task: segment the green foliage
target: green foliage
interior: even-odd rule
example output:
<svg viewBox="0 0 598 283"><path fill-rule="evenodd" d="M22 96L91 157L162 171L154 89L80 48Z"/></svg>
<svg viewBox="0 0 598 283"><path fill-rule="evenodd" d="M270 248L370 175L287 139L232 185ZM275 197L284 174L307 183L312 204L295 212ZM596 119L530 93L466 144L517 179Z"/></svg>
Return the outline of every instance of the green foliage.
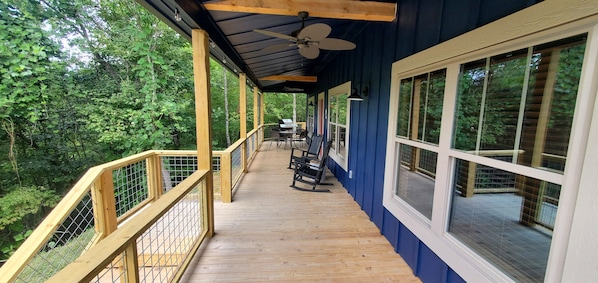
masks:
<svg viewBox="0 0 598 283"><path fill-rule="evenodd" d="M5 259L18 247L31 232L35 225L37 218L40 218L40 214L44 212L43 209L55 206L59 198L52 191L39 187L24 187L11 192L0 198L0 258Z"/></svg>
<svg viewBox="0 0 598 283"><path fill-rule="evenodd" d="M8 252L18 245L29 229L33 229L46 210L55 204L55 196L63 195L89 167L148 149L194 149L196 145L193 73L191 44L134 1L110 0L20 0L0 0L0 192L2 209L11 207L0 215L0 246ZM223 69L217 61L211 60L213 143L215 149L227 147L225 121L229 120L228 134L233 143L239 138L239 82L237 74L226 71L228 99L226 105L229 111L225 111ZM266 114L276 118L292 116L292 96L268 94ZM247 130L253 129L253 89L247 88ZM304 120L305 110L297 110L300 122Z"/></svg>

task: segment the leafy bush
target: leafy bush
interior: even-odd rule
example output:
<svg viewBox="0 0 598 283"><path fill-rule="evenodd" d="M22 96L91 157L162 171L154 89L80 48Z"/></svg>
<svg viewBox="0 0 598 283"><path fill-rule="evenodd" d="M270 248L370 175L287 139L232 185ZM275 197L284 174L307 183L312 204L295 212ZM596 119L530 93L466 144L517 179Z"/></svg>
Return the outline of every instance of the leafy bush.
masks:
<svg viewBox="0 0 598 283"><path fill-rule="evenodd" d="M55 206L59 198L53 191L40 187L22 187L11 192L0 198L0 259L6 259L12 254L31 232L39 219L43 216L44 208L50 208Z"/></svg>

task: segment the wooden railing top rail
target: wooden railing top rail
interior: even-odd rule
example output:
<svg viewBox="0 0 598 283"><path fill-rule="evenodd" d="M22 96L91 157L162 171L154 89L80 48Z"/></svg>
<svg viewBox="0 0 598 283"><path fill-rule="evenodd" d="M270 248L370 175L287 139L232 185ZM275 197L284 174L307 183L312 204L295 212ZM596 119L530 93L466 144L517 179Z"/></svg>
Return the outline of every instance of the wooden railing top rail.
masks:
<svg viewBox="0 0 598 283"><path fill-rule="evenodd" d="M24 267L21 263L30 261L50 238L54 234L48 232L56 230L69 215L69 213L83 198L89 191L89 189L95 181L98 176L102 174L102 168L98 167L91 167L84 175L62 199L55 209L52 210L41 223L32 233L21 246L9 259L2 267L3 271L9 276L0 276L0 282L10 282L19 274Z"/></svg>
<svg viewBox="0 0 598 283"><path fill-rule="evenodd" d="M158 220L190 191L202 182L206 177L209 171L203 170L199 170L194 173L183 181L169 192L154 202L146 209L139 212L136 216L125 223L114 232L83 254L74 262L70 264L51 278L46 282L88 282L109 264L119 254L123 252L125 248L133 242ZM203 234L200 238L205 238Z"/></svg>
<svg viewBox="0 0 598 283"><path fill-rule="evenodd" d="M526 151L522 150L483 150L477 151L473 150L475 151L467 151L467 153L473 154L481 156L506 156L511 155L516 152L519 154L522 154Z"/></svg>

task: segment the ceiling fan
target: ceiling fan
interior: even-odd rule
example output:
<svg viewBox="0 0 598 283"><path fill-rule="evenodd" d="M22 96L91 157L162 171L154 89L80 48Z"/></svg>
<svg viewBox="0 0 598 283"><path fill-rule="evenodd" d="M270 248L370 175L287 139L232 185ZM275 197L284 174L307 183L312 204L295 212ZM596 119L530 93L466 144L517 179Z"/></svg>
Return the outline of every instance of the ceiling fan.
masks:
<svg viewBox="0 0 598 283"><path fill-rule="evenodd" d="M294 31L289 35L282 34L265 30L254 30L254 31L265 35L283 39L285 39L291 43L272 45L261 50L265 52L276 52L281 51L293 46L297 46L300 55L308 59L314 59L318 57L321 49L326 50L353 50L356 46L354 43L341 39L327 37L330 33L332 29L329 25L322 23L313 24L305 27L305 20L308 16L308 12L302 11L297 16L301 19L301 29Z"/></svg>

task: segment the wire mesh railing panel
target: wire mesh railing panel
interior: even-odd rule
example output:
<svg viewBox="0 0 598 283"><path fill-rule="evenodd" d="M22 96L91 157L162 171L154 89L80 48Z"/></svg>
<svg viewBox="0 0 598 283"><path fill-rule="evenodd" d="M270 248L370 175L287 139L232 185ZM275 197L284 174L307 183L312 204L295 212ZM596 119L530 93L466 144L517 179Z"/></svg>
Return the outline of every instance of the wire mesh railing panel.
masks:
<svg viewBox="0 0 598 283"><path fill-rule="evenodd" d="M503 171L498 169L482 165L478 165L476 169L475 188L483 190L484 189L511 189L515 188L515 174L510 172ZM504 161L510 161L512 157L510 156L493 156L490 158Z"/></svg>
<svg viewBox="0 0 598 283"><path fill-rule="evenodd" d="M213 190L215 195L220 195L221 193L221 156L217 155L213 155L212 158L213 181Z"/></svg>
<svg viewBox="0 0 598 283"><path fill-rule="evenodd" d="M412 161L412 147L404 144L401 144L400 149L400 160L403 165L411 165Z"/></svg>
<svg viewBox="0 0 598 283"><path fill-rule="evenodd" d="M212 170L215 172L219 172L221 169L221 157L218 155L213 155L212 158Z"/></svg>
<svg viewBox="0 0 598 283"><path fill-rule="evenodd" d="M437 157L438 153L422 149L419 149L420 152L419 163L418 167L434 175L435 175L436 171Z"/></svg>
<svg viewBox="0 0 598 283"><path fill-rule="evenodd" d="M122 253L113 259L111 263L107 266L97 275L90 282L96 282L100 283L109 282L126 282L125 277L126 279L126 269L124 268L125 258L125 253Z"/></svg>
<svg viewBox="0 0 598 283"><path fill-rule="evenodd" d="M42 248L25 267L14 282L44 282L73 261L89 248L95 237L93 209L91 194L89 192L70 213L60 226L56 230L53 235L45 244Z"/></svg>
<svg viewBox="0 0 598 283"><path fill-rule="evenodd" d="M253 157L253 155L256 151L257 147L257 132L251 136L251 154Z"/></svg>
<svg viewBox="0 0 598 283"><path fill-rule="evenodd" d="M162 164L162 170L163 188L164 192L166 192L173 188L196 171L197 171L197 165L198 161L197 156L161 156Z"/></svg>
<svg viewBox="0 0 598 283"><path fill-rule="evenodd" d="M242 152L241 147L237 147L232 153L231 161L231 165L232 169L231 168L232 175L232 179L235 180L242 174Z"/></svg>
<svg viewBox="0 0 598 283"><path fill-rule="evenodd" d="M202 193L197 187L188 193L185 197L176 204L144 233L137 240L137 246L139 269L139 276L140 282L169 282L188 255L196 242L202 234L202 216L201 209L202 199L201 197Z"/></svg>
<svg viewBox="0 0 598 283"><path fill-rule="evenodd" d="M146 159L138 162L113 170L114 190L117 217L119 217L126 213L140 203L148 198L148 185L147 168Z"/></svg>

